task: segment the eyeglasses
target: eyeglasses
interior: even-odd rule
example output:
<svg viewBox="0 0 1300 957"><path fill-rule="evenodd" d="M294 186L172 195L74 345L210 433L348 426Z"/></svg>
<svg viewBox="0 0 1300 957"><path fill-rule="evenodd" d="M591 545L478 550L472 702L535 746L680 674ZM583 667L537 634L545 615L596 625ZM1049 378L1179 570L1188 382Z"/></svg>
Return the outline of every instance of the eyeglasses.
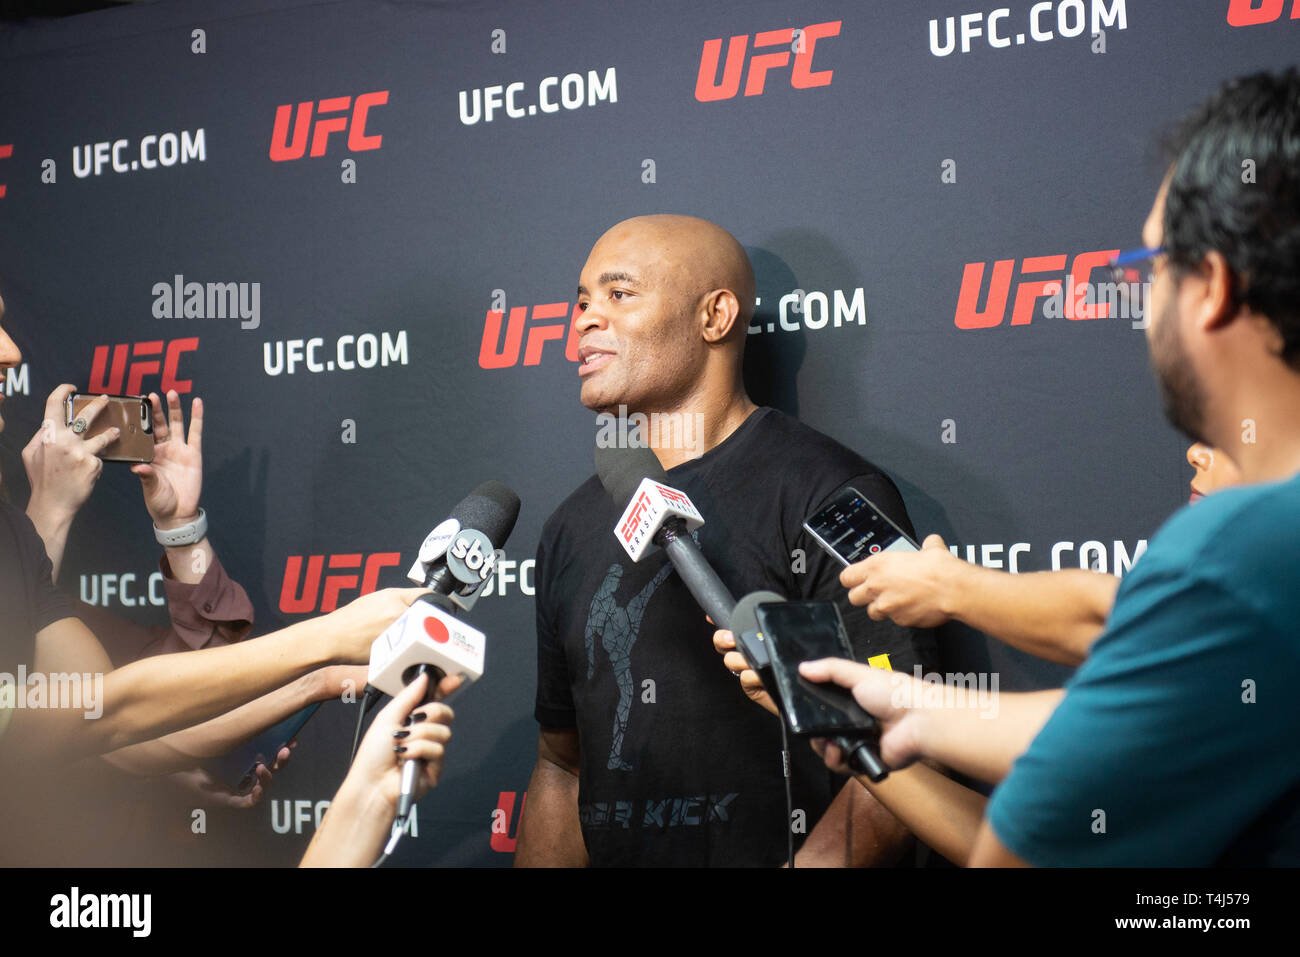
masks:
<svg viewBox="0 0 1300 957"><path fill-rule="evenodd" d="M1109 265L1111 280L1116 283L1141 283L1150 284L1154 279L1154 261L1156 257L1164 254L1164 247L1151 247L1122 252L1113 259Z"/></svg>
<svg viewBox="0 0 1300 957"><path fill-rule="evenodd" d="M1151 286L1154 281L1154 260L1165 253L1163 247L1149 247L1122 252L1110 261L1108 268L1110 281L1114 284L1116 303L1124 317L1143 316L1145 303L1149 298Z"/></svg>

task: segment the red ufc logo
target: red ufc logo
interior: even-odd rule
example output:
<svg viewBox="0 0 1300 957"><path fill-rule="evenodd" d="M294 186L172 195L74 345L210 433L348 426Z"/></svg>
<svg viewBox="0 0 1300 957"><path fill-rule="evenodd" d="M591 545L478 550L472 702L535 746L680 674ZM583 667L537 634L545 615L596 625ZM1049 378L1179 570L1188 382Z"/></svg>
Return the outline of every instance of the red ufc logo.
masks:
<svg viewBox="0 0 1300 957"><path fill-rule="evenodd" d="M985 306L981 311L978 306L986 262L966 263L963 273L954 320L959 329L982 329L1000 325L1004 321L1016 260L997 260L993 265ZM1027 257L1020 264L1021 277L1048 274L1053 278L1022 279L1017 285L1010 325L1030 324L1035 313L1038 299L1062 295L1062 282L1068 256L1062 255ZM1120 251L1116 249L1080 253L1073 259L1068 276L1068 294L1064 295L1063 312L1065 317L1074 320L1109 317L1110 302L1088 302L1087 285L1093 269L1106 266Z"/></svg>
<svg viewBox="0 0 1300 957"><path fill-rule="evenodd" d="M0 159L6 159L12 156L13 148L13 144L0 144ZM0 198L4 197L6 193L6 185L0 182Z"/></svg>
<svg viewBox="0 0 1300 957"><path fill-rule="evenodd" d="M788 67L793 51L794 59L791 82L796 90L830 85L833 78L833 70L813 72L812 63L817 40L839 35L842 21L830 21L811 25L801 30L789 28L758 33L754 36L754 49L782 47L779 52L756 53L750 57L744 92L745 97L763 94L768 71ZM749 39L747 34L730 37L721 82L716 81L723 42L721 38L711 39L704 43L695 91L696 100L703 102L732 99L739 90Z"/></svg>
<svg viewBox="0 0 1300 957"><path fill-rule="evenodd" d="M368 112L373 108L387 103L389 90L368 93L356 97L355 104L350 96L323 99L318 102L306 101L298 104L293 124L292 140L289 136L290 120L294 113L293 103L277 106L270 150L270 159L279 162L299 159L306 153L310 131L310 156L317 157L325 154L330 134L348 131L347 145L349 150L355 152L378 149L382 146L382 134L366 135ZM314 130L312 125L313 109L316 115Z"/></svg>
<svg viewBox="0 0 1300 957"><path fill-rule="evenodd" d="M196 351L199 344L199 337L172 340L169 344L163 340L100 346L94 348L91 373L88 392L95 394L112 394L141 395L144 378L161 372L160 392L164 394L171 390L184 395L192 390L192 380L179 380L178 364L183 353Z"/></svg>
<svg viewBox="0 0 1300 957"><path fill-rule="evenodd" d="M517 844L518 822L515 826L516 836L510 836L511 825L514 814L516 792L500 792L498 807L493 811L490 843L491 849L499 853L514 853ZM519 820L521 820L526 806L527 793L525 792L520 799L519 812Z"/></svg>
<svg viewBox="0 0 1300 957"><path fill-rule="evenodd" d="M543 348L548 341L566 339L565 358L576 363L578 359L578 334L576 322L581 313L575 304L571 310L568 302L559 302L532 306L532 324L528 325L526 347L524 333L530 307L524 306L511 308L503 339L502 330L504 315L500 310L487 310L479 357L479 366L484 369L498 369L517 365L523 345L523 366L539 365ZM558 321L568 316L568 324Z"/></svg>
<svg viewBox="0 0 1300 957"><path fill-rule="evenodd" d="M619 530L619 535L626 541L630 541L647 509L648 499L646 493L642 492L638 496L635 506L624 524Z"/></svg>
<svg viewBox="0 0 1300 957"><path fill-rule="evenodd" d="M368 594L376 590L380 569L400 565L400 553L374 553L367 557L359 553L329 555L328 566L331 574L321 575L326 566L326 555L294 556L287 557L279 605L281 612L288 614L312 613L316 611L319 597L319 611L326 614L338 608L340 592L359 588L358 595ZM361 576L349 572L363 569L364 559L364 570ZM306 574L303 574L304 556L306 560Z"/></svg>
<svg viewBox="0 0 1300 957"><path fill-rule="evenodd" d="M1234 27L1240 27L1273 22L1281 18L1285 5L1285 0L1231 0L1227 13L1227 23ZM1300 0L1292 0L1290 19L1295 20L1300 19Z"/></svg>

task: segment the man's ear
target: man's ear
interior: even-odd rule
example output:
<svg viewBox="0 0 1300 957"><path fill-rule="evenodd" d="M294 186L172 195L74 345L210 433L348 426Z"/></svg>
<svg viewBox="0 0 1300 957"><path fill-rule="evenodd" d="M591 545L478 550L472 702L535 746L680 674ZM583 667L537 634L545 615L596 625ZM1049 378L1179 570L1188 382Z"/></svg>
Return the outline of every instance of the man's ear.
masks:
<svg viewBox="0 0 1300 957"><path fill-rule="evenodd" d="M740 317L740 304L735 294L728 289L718 289L707 294L704 298L701 309L703 322L702 333L705 341L711 344L723 342L733 334Z"/></svg>
<svg viewBox="0 0 1300 957"><path fill-rule="evenodd" d="M1237 299L1236 279L1225 257L1219 251L1211 250L1205 256L1196 274L1203 284L1197 311L1197 322L1204 331L1214 331L1224 327L1242 312L1243 305Z"/></svg>

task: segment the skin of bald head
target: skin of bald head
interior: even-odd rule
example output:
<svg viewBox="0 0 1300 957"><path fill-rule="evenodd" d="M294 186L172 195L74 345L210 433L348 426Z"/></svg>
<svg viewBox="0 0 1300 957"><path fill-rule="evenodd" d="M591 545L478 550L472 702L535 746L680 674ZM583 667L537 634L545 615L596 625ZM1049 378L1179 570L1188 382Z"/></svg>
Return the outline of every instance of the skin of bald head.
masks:
<svg viewBox="0 0 1300 957"><path fill-rule="evenodd" d="M742 245L724 229L708 221L687 216L657 215L627 219L608 230L595 244L581 273L578 291L581 400L592 411L616 412L621 405L631 412L703 412L710 420L727 419L753 407L744 393L741 374L745 336L754 311L755 282L752 267Z"/></svg>

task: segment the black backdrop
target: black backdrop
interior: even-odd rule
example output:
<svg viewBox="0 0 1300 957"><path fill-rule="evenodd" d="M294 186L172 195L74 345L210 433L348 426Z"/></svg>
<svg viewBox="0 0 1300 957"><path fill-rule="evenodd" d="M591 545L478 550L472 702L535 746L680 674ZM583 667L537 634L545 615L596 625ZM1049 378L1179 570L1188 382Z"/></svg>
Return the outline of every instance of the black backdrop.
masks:
<svg viewBox="0 0 1300 957"><path fill-rule="evenodd" d="M491 636L486 677L460 700L455 744L442 785L419 806L419 833L398 852L401 863L506 865L535 748L531 559L544 518L590 471L595 418L578 404L575 368L564 348L578 270L595 238L618 219L649 212L687 212L722 223L750 250L763 299L749 342L752 391L863 453L896 477L919 532L938 531L976 561L1032 569L1125 564L1186 495L1185 443L1161 421L1141 330L1128 317L1062 318L1032 286L1061 278L1079 255L1134 247L1162 171L1155 136L1230 76L1295 62L1300 0L1055 0L1051 2L711 2L187 2L179 0L6 29L0 36L0 291L27 364L10 375L0 468L16 502L28 496L18 451L39 425L44 397L60 381L120 391L176 384L207 402L205 502L219 554L256 603L259 633L300 618L323 599L289 571L318 557L324 575L356 575L330 556L364 556L385 584L400 584L422 536L471 488L491 476L516 488L525 504L508 550L514 579L478 605L473 622ZM210 810L206 834L189 833L191 801L153 803L132 838L146 860L296 862L342 774L355 709L333 702L304 731L297 754L260 808L241 813ZM138 596L157 560L135 478L110 467L71 535L62 584L103 601L103 576L135 574L127 597ZM948 669L996 671L1007 690L1055 684L1067 674L958 628L947 629ZM246 315L210 315L206 283L244 283ZM125 617L164 622L165 608L110 602ZM183 307L189 282L203 284L201 318ZM180 316L170 290L181 275Z"/></svg>

